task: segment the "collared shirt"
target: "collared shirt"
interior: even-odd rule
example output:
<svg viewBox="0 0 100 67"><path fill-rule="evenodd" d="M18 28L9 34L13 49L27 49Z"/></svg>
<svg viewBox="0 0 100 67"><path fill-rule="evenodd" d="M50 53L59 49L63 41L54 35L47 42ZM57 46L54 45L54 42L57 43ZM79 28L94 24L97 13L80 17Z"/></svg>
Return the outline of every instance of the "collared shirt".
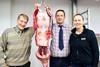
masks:
<svg viewBox="0 0 100 67"><path fill-rule="evenodd" d="M15 29L15 30L20 36L23 32L23 31L27 30L25 28L22 32L17 26L13 28Z"/></svg>
<svg viewBox="0 0 100 67"><path fill-rule="evenodd" d="M3 45L6 57L6 63L11 66L17 66L22 65L28 62L29 60L31 45L31 41L33 40L31 40L34 33L34 29L32 27L28 27L26 28L21 32L18 27L12 27L14 28L10 28L4 31L2 35Z"/></svg>
<svg viewBox="0 0 100 67"><path fill-rule="evenodd" d="M59 41L58 43L59 39L59 29L60 29L58 24L53 24L53 28L52 33L53 31L52 35L52 39L50 47L51 51L51 56L56 57L64 57L68 56L69 52L69 44L68 44L70 33L71 33L70 28L68 25L64 25L64 23L62 28L63 30L63 34L64 46L63 50L60 50L59 47Z"/></svg>

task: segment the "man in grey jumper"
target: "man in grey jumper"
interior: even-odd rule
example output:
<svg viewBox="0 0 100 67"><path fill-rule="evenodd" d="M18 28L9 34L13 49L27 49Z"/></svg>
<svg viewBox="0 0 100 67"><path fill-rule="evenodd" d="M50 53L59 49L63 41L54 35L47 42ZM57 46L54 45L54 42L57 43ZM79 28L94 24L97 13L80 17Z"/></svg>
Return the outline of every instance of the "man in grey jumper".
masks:
<svg viewBox="0 0 100 67"><path fill-rule="evenodd" d="M15 27L6 29L3 33L2 36L3 45L2 43L3 51L5 55L4 60L5 58L5 64L9 67L30 67L29 57L30 55L31 43L32 39L31 41L33 34L34 36L34 31L33 27L26 27L27 24L29 19L27 15L25 14L20 14L17 19L17 25Z"/></svg>

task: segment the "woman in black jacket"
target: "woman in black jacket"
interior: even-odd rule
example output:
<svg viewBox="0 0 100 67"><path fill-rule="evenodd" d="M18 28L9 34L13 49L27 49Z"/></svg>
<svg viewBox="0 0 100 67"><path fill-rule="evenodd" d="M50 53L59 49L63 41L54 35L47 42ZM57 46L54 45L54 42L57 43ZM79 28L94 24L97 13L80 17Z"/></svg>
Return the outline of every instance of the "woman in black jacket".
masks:
<svg viewBox="0 0 100 67"><path fill-rule="evenodd" d="M82 15L80 14L76 14L73 18L73 24L75 28L73 29L72 30L72 31L69 42L71 51L70 56L72 64L72 67L98 67L99 55L99 51L96 37L93 31L89 29L87 29L84 25L84 19Z"/></svg>

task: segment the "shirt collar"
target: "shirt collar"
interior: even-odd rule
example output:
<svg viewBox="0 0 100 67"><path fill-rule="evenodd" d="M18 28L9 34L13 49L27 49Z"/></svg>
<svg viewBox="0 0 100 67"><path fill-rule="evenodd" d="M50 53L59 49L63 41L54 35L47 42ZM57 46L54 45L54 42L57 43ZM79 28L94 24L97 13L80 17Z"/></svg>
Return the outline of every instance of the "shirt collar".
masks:
<svg viewBox="0 0 100 67"><path fill-rule="evenodd" d="M66 24L64 23L63 22L62 27L66 28ZM59 27L59 24L56 25Z"/></svg>
<svg viewBox="0 0 100 67"><path fill-rule="evenodd" d="M14 28L17 33L21 33L24 32L20 30L16 24L16 27Z"/></svg>

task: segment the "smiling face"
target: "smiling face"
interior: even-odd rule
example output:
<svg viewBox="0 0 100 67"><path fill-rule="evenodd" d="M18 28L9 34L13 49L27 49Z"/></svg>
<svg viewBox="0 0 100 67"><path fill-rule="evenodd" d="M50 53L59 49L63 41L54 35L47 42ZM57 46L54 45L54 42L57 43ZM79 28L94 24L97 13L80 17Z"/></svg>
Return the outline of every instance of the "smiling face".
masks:
<svg viewBox="0 0 100 67"><path fill-rule="evenodd" d="M20 15L17 20L17 25L20 30L24 30L25 26L26 27L28 20L28 16L24 15Z"/></svg>
<svg viewBox="0 0 100 67"><path fill-rule="evenodd" d="M56 22L59 24L63 24L65 19L65 16L63 11L58 11L57 13L56 11L55 19L56 17Z"/></svg>
<svg viewBox="0 0 100 67"><path fill-rule="evenodd" d="M82 28L84 24L84 20L82 16L80 15L75 15L73 18L73 25L74 25L76 29L78 29Z"/></svg>

